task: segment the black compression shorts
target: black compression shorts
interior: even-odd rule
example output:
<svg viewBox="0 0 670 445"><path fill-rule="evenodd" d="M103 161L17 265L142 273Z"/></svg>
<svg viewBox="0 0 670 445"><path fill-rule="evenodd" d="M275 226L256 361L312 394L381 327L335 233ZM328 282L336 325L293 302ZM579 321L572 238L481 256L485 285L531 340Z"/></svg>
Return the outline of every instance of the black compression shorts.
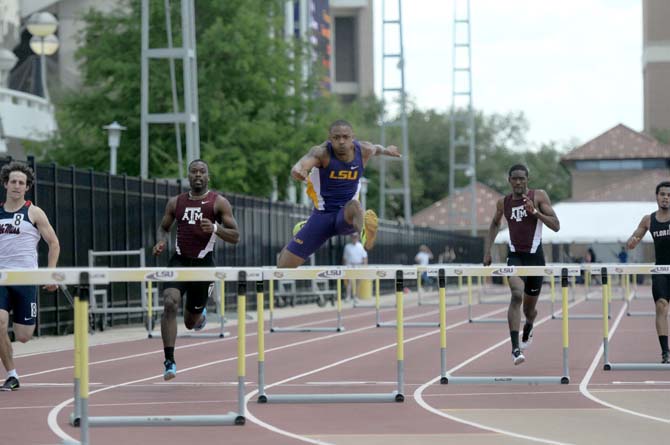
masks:
<svg viewBox="0 0 670 445"><path fill-rule="evenodd" d="M537 249L535 253L517 252L508 252L507 263L508 266L545 266L545 260L541 244ZM521 277L525 283L524 292L526 295L533 296L539 296L543 282L543 276L529 276L527 277Z"/></svg>
<svg viewBox="0 0 670 445"><path fill-rule="evenodd" d="M181 298L186 294L185 308L192 314L197 314L202 313L207 304L208 299L213 290L213 283L209 282L199 281L193 282L176 281L163 284L163 289L174 288L179 290ZM193 258L189 258L176 254L169 260L168 267L180 268L197 267L214 267L211 251L203 259Z"/></svg>

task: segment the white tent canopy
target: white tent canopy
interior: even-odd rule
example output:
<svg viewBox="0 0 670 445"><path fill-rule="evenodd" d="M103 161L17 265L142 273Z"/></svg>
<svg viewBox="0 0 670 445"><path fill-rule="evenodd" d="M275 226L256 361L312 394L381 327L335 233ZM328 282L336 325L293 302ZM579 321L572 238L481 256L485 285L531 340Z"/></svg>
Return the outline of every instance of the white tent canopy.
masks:
<svg viewBox="0 0 670 445"><path fill-rule="evenodd" d="M656 202L567 202L555 204L553 207L559 219L561 228L559 232L554 232L545 226L542 230L542 244L564 244L623 243L627 241L645 214L649 214L658 209ZM509 231L506 229L498 233L495 244L509 244ZM652 243L652 239L648 231L642 242Z"/></svg>

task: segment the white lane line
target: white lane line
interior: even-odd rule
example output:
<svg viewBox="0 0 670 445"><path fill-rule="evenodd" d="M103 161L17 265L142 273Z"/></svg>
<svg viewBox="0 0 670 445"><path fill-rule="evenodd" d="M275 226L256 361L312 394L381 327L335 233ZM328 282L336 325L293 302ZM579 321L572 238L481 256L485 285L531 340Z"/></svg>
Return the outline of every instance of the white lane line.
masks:
<svg viewBox="0 0 670 445"><path fill-rule="evenodd" d="M374 325L356 329L313 338L291 343L266 350L266 354L280 350L329 339L340 336L351 335L355 333L378 328ZM61 429L57 421L57 416L61 410L75 401L72 397L55 406L49 413L47 422L51 430L64 441L76 441ZM160 374L137 380L125 382L89 392L89 396L100 392L147 381L162 378L162 374ZM180 370L180 374L193 370L236 360L236 356L187 368ZM245 354L245 358L257 356L257 352ZM202 342L197 344L205 344L215 342L213 339L212 341ZM408 319L423 316L423 314L406 318ZM486 314L487 316L499 312L499 310ZM465 307L451 309L452 312ZM144 354L137 354L133 356L140 356ZM231 340L238 337L230 337ZM107 359L105 362L112 361Z"/></svg>
<svg viewBox="0 0 670 445"><path fill-rule="evenodd" d="M280 428L261 420L254 415L248 407L250 400L258 394L258 390L256 389L245 396L246 418L252 422L275 433L299 440L309 443L325 445L332 445L318 440L296 434ZM266 389L282 384L287 383L302 377L306 376L361 358L396 346L397 343L394 343L332 363L323 367L290 377L272 384L266 385ZM408 343L438 333L440 329L427 332L418 336L407 339L402 343ZM445 329L452 329L470 322L466 319L448 326ZM506 307L488 312L481 317L494 315L506 310Z"/></svg>
<svg viewBox="0 0 670 445"><path fill-rule="evenodd" d="M615 385L669 385L670 381L658 381L648 380L646 381L613 381L612 384Z"/></svg>
<svg viewBox="0 0 670 445"><path fill-rule="evenodd" d="M600 364L604 351L603 345L601 344L590 366L580 384L580 392L587 398L599 404L624 413L654 421L670 424L670 419L662 418L645 414L622 407L605 401L595 396L589 391L588 386L589 382L593 375L597 366ZM623 305L616 319L612 325L609 333L608 340L611 339L623 317L626 312L626 306Z"/></svg>
<svg viewBox="0 0 670 445"><path fill-rule="evenodd" d="M440 380L441 376L437 377L426 383L415 390L414 397L417 403L425 409L439 416L477 428L500 434L532 441L542 443L557 445L566 445L567 443L555 441L538 437L530 436L489 426L464 419L447 413L428 404L423 398L423 391ZM447 371L448 375L485 355L495 349L509 342L509 338L506 338L473 356L456 366ZM535 325L540 325L551 319L550 315L539 320ZM569 305L570 308L586 300L578 300Z"/></svg>
<svg viewBox="0 0 670 445"><path fill-rule="evenodd" d="M105 364L122 360L126 360L156 354L162 354L163 350L157 349L156 350L150 351L98 361L90 362L89 366ZM224 339L217 339L188 344L175 347L175 350L180 350L192 348L228 340L228 341L237 339L237 336L231 336ZM22 378L67 370L71 370L75 367L72 365L62 367L47 369L47 370L24 374L21 375ZM320 324L331 320L330 318L327 320L319 320L314 322L306 323L299 326L308 326L314 324ZM345 317L345 319L350 319L372 314L371 313L373 312L368 312ZM249 332L246 337L252 337L258 334L255 332ZM270 331L266 331L266 335L270 335ZM102 345L93 345L90 347L96 347ZM135 338L130 341L137 341ZM37 353L34 355L43 354L41 353Z"/></svg>

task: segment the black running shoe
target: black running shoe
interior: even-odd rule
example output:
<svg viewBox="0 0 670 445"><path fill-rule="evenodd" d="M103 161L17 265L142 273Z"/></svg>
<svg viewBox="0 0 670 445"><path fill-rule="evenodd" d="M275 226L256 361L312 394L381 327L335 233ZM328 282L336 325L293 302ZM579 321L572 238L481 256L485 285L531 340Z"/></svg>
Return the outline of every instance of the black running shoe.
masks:
<svg viewBox="0 0 670 445"><path fill-rule="evenodd" d="M662 364L670 364L670 351L665 351L663 352L662 353ZM17 383L18 385L18 382Z"/></svg>
<svg viewBox="0 0 670 445"><path fill-rule="evenodd" d="M524 326L521 340L520 345L520 349L523 350L527 349L532 343L533 339L533 325L528 324L524 324Z"/></svg>
<svg viewBox="0 0 670 445"><path fill-rule="evenodd" d="M0 389L2 391L14 391L19 389L20 387L19 381L16 377L12 376L8 377Z"/></svg>
<svg viewBox="0 0 670 445"><path fill-rule="evenodd" d="M521 350L517 348L512 351L512 354L514 365L518 365L524 362L525 361L525 357L521 351Z"/></svg>

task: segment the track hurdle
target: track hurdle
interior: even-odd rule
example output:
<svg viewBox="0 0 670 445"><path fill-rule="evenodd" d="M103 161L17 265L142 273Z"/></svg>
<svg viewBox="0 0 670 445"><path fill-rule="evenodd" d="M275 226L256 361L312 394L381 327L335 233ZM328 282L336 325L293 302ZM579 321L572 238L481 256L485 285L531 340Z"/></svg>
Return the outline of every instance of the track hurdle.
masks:
<svg viewBox="0 0 670 445"><path fill-rule="evenodd" d="M263 269L264 279L272 280L277 278L300 279L314 279L318 278L327 279L391 279L395 278L397 330L397 389L390 393L359 393L337 394L270 394L266 393L265 375L264 325L262 321L264 317L264 304L258 303L258 403L369 403L404 402L404 349L403 298L404 278L416 279L416 267L381 267L339 268L331 268ZM263 297L262 292L258 292L257 298L262 302Z"/></svg>
<svg viewBox="0 0 670 445"><path fill-rule="evenodd" d="M492 384L502 383L515 384L519 383L526 384L568 384L570 380L569 375L568 352L569 347L568 316L562 320L562 337L563 343L562 376L452 376L447 373L446 354L446 329L441 334L441 343L444 347L441 357L441 368L442 374L440 380L442 384ZM536 276L540 275L553 277L560 274L561 278L563 314L568 315L568 276L580 275L580 267L542 266L531 266L523 267L507 266L502 268L480 267L472 267L455 270L446 269L446 273L456 273L468 276L485 273L491 276Z"/></svg>
<svg viewBox="0 0 670 445"><path fill-rule="evenodd" d="M395 303L381 303L380 295L381 295L380 283L380 279L376 277L375 282L375 300L373 304L360 303L354 297L353 301L352 308L356 309L361 308L375 308L375 323L378 327L381 322L381 315L380 308L391 308L395 307Z"/></svg>
<svg viewBox="0 0 670 445"><path fill-rule="evenodd" d="M631 304L632 300L637 299L638 295L637 283L636 278L637 274L632 274L634 286L630 289L630 276L627 276L625 283L626 295L627 295L626 302L626 315L630 317L655 317L656 314L655 311L631 311Z"/></svg>
<svg viewBox="0 0 670 445"><path fill-rule="evenodd" d="M189 331L178 333L177 338L222 338L230 336L229 332L225 331L225 280L214 282L214 286L210 289L211 293L208 297L212 297L215 303L216 309L216 318L219 324L218 332L201 332ZM160 338L162 334L154 332L153 315L153 281L147 281L148 297L147 311L148 329L148 338ZM208 318L214 314L208 313ZM164 309L160 308L161 312Z"/></svg>
<svg viewBox="0 0 670 445"><path fill-rule="evenodd" d="M507 323L507 318L473 318L472 313L473 302L472 283L472 276L467 274L466 278L468 293L468 319L469 323ZM481 292L478 299L481 304ZM494 302L503 304L508 302L500 301L502 302ZM505 275L504 278L508 278Z"/></svg>
<svg viewBox="0 0 670 445"><path fill-rule="evenodd" d="M267 275L269 282L269 308L270 312L269 327L270 332L276 333L285 332L341 332L345 330L342 324L342 287L341 278L337 278L336 293L336 325L329 327L302 327L298 326L286 327L278 327L274 325L274 280L283 279L292 279L283 272L290 269L267 268L263 270L269 271ZM318 272L315 274L308 273L309 276L315 276L311 279L329 279L331 276L336 277L342 277L344 268L330 269L325 269L313 266L305 266L298 269L301 270L312 270ZM259 308L260 311L260 304L258 304ZM292 276L294 274L287 274Z"/></svg>
<svg viewBox="0 0 670 445"><path fill-rule="evenodd" d="M55 284L76 284L81 286L75 308L75 367L79 363L79 372L75 371L75 377L79 376L79 390L75 397L75 408L74 417L79 416L80 434L80 444L89 445L89 426L168 426L241 425L245 423L244 389L245 385L245 336L246 280L262 280L261 269L205 268L171 269L155 269L137 268L135 269L59 269L13 270L0 271L0 284L16 285ZM228 278L238 281L238 411L226 415L192 416L145 416L91 417L88 411L89 381L87 320L89 308L89 286L93 284L103 285L112 282L142 282L157 276L173 281L215 281Z"/></svg>
<svg viewBox="0 0 670 445"><path fill-rule="evenodd" d="M162 311L162 307L148 307L148 301L151 302L151 294L147 294L147 283L140 283L140 307L109 307L109 297L106 289L95 289L95 285L91 289L91 302L89 306L89 314L102 314L102 326L104 327L107 322L107 316L111 314L142 313L146 311ZM101 267L96 264L96 258L108 258L121 257L130 258L137 257L140 269L146 267L146 256L144 248L134 250L102 251L88 250L88 262L89 268ZM147 315L146 326L149 335L151 332L151 318ZM96 303L98 295L102 298L101 305L103 307L98 308Z"/></svg>
<svg viewBox="0 0 670 445"><path fill-rule="evenodd" d="M433 327L431 328L439 327L439 321L434 322L403 322L403 327L411 327L409 328L418 327L420 328L425 327ZM380 317L378 317L377 324L376 326L380 328L397 328L397 322L384 322L380 320ZM421 286L420 277L422 271L427 271L427 267L424 266L420 269L418 266L415 270L417 282L417 287L419 290ZM406 274L403 278L409 278Z"/></svg>
<svg viewBox="0 0 670 445"><path fill-rule="evenodd" d="M639 265L604 265L601 267L602 281L602 296L603 314L607 313L606 307L611 296L611 286L609 278L612 271L616 274L627 274L631 273L640 274L670 274L670 266L647 264L641 264ZM654 363L614 363L609 360L609 324L607 316L603 315L603 369L607 371L614 370L655 370L670 371L670 364Z"/></svg>
<svg viewBox="0 0 670 445"><path fill-rule="evenodd" d="M433 277L437 278L437 273L435 268L446 267L446 265L438 264L429 266L417 266L417 302L418 306L435 306L439 305L439 284L437 285L438 293L438 301L424 301L421 283L422 278L421 277L423 272L427 273L429 277ZM463 305L463 297L465 293L462 288L462 282L459 282L458 289L456 293L458 297L458 301L455 305ZM481 293L482 283L480 278L478 282L478 292L481 297Z"/></svg>
<svg viewBox="0 0 670 445"><path fill-rule="evenodd" d="M555 287L553 277L551 283L551 319L561 320L563 316L561 312L560 316L555 309L554 305L555 295L554 289ZM571 314L570 319L593 320L600 320L602 317L602 313L596 313L592 314ZM588 272L588 279L590 280L591 275L595 270L599 270L597 266L589 267L584 267L585 277L587 276L587 270ZM570 287L570 293L573 297L570 301L575 301L574 295L575 293L575 286L574 275L569 283ZM590 288L585 285L585 296L584 301L588 301L589 290ZM608 308L607 317L611 319L611 310L608 300Z"/></svg>

